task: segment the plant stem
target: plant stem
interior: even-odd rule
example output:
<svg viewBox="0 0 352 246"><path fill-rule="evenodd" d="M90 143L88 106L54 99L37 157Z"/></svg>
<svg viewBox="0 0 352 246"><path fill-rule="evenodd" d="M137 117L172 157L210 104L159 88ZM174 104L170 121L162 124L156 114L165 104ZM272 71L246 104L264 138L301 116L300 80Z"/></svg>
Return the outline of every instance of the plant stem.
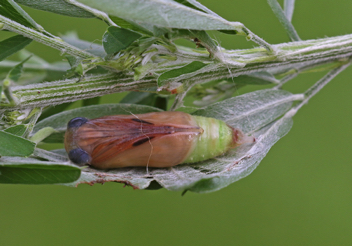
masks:
<svg viewBox="0 0 352 246"><path fill-rule="evenodd" d="M10 80L6 79L5 79L2 84L2 88L5 96L9 103L8 106L12 107L17 105L18 103L18 101L16 97L14 96L10 87L11 83Z"/></svg>
<svg viewBox="0 0 352 246"><path fill-rule="evenodd" d="M344 70L350 65L350 62L348 62L348 63L341 66L332 70L320 80L316 83L304 93L306 97L303 103L306 103L316 94L328 83L335 77Z"/></svg>
<svg viewBox="0 0 352 246"><path fill-rule="evenodd" d="M25 132L25 133L21 136L26 138L30 135L42 112L42 108L34 108L31 112L29 116L28 115L29 121L27 125L29 125L28 126Z"/></svg>
<svg viewBox="0 0 352 246"><path fill-rule="evenodd" d="M287 116L291 117L295 115L300 108L304 105L326 85L334 78L340 73L345 70L349 65L350 67L351 62L349 60L349 62L334 69L329 72L322 78L318 81L304 93L305 97L305 99L298 104L288 112L287 112L285 116Z"/></svg>
<svg viewBox="0 0 352 246"><path fill-rule="evenodd" d="M267 50L268 54L272 55L275 51L276 50L272 48L274 47L268 43L263 39L256 35L247 28L245 27L242 28L242 29L245 34L246 32L247 38L247 39L252 41L263 47Z"/></svg>
<svg viewBox="0 0 352 246"><path fill-rule="evenodd" d="M60 38L58 37L54 38L46 36L46 35L35 30L24 26L1 15L0 16L0 23L4 24L3 29L4 29L20 34L24 36L32 39L36 41L44 44L51 47L59 50L63 53L65 53L78 57L85 59L87 58L91 58L95 57L91 54L85 51L79 49L65 42Z"/></svg>
<svg viewBox="0 0 352 246"><path fill-rule="evenodd" d="M221 50L224 55L224 64L219 63L208 57L207 54L197 52L197 50L183 48L172 54L180 57L177 61L158 66L149 72L156 75L151 76L135 81L133 73L108 74L88 77L84 77L81 81L77 82L77 79L50 82L32 85L12 87L13 94L19 99L19 104L10 106L10 108L23 108L40 107L59 104L124 91L139 90L156 86L157 76L161 73L181 66L195 60L207 61L216 65L216 69L204 71L197 73L184 74L178 78L173 78L173 81L182 83L186 91L195 84L234 77L255 72L268 71L274 74L285 74L288 70L292 69L300 71L325 63L337 61L348 58L352 56L352 35L345 35L336 37L287 43L272 46L277 52L277 56L268 55L265 49L261 48L256 48L244 50ZM244 65L242 66L230 65L226 60L240 62Z"/></svg>
<svg viewBox="0 0 352 246"><path fill-rule="evenodd" d="M126 91L136 90L144 88L151 87L156 85L154 77L147 77L138 81L134 81L133 76L128 76L121 73L119 74L106 74L102 75L85 77L79 81L76 79L62 80L64 81L49 82L38 84L30 84L32 85L14 87L13 90L14 95L19 99L17 104L10 108L22 108L42 107L76 101L81 99L85 99L112 93Z"/></svg>

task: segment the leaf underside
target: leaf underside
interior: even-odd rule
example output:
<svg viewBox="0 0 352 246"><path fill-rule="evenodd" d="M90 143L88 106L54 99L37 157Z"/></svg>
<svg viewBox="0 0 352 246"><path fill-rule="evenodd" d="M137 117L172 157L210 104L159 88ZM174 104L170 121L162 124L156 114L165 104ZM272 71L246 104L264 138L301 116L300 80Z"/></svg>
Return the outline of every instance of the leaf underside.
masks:
<svg viewBox="0 0 352 246"><path fill-rule="evenodd" d="M194 112L193 114L221 119L231 126L236 127L256 137L256 144L243 145L221 156L201 162L192 164L184 164L169 168L124 168L105 171L101 171L90 168L84 168L79 179L67 185L74 186L83 183L93 184L113 181L127 184L138 189L145 189L156 183L169 190L178 191L188 190L201 193L215 191L220 189L248 175L256 168L272 146L289 131L292 125L292 119L287 117L278 118L291 108L292 102L299 99L301 95L294 95L286 91L274 90L261 90L225 100ZM48 118L39 123L36 130L54 123L56 130L64 132L65 125L69 118L80 116L90 116L97 112L104 110L104 105L95 105L78 109L66 111ZM133 105L134 109L129 104L117 104L109 114L128 114L132 112L144 113L152 111L156 108L140 105Z"/></svg>
<svg viewBox="0 0 352 246"><path fill-rule="evenodd" d="M33 8L45 11L53 12L54 13L64 15L75 17L88 18L92 18L95 16L94 15L80 8L66 2L67 1L61 0L44 0L46 1L38 0L15 0L16 2L27 6Z"/></svg>
<svg viewBox="0 0 352 246"><path fill-rule="evenodd" d="M175 28L201 30L233 30L238 28L238 23L230 22L216 15L210 14L194 9L173 1L163 1L149 0L145 1L133 0L126 1L122 0L102 0L98 1L92 0L77 0L80 2L94 8L114 16L141 24L151 24L160 27ZM184 18L180 18L181 15Z"/></svg>

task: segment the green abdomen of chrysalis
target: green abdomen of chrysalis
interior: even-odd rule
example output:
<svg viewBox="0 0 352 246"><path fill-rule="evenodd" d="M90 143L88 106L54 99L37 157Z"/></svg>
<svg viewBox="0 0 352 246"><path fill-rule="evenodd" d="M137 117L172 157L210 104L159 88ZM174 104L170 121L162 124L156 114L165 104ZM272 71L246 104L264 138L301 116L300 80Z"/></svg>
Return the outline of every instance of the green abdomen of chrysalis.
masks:
<svg viewBox="0 0 352 246"><path fill-rule="evenodd" d="M223 121L212 118L203 117L199 116L192 116L197 123L204 131L200 135L199 133L198 138L195 142L193 150L189 155L182 163L188 163L197 162L209 159L220 155L226 152L231 148L233 148L243 143L244 137L248 137L239 130L231 128ZM253 142L253 138L251 138L251 142ZM237 136L240 134L242 136Z"/></svg>

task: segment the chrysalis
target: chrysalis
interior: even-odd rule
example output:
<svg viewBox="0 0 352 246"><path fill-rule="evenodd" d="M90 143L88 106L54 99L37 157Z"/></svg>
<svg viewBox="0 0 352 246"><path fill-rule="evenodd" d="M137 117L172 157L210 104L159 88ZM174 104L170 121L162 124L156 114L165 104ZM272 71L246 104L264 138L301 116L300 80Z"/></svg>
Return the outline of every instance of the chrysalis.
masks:
<svg viewBox="0 0 352 246"><path fill-rule="evenodd" d="M201 161L221 155L230 149L238 146L244 143L251 143L256 140L252 137L246 136L241 130L230 127L222 121L212 118L196 116L181 112L156 112L136 115L122 115L108 116L90 120L80 117L72 119L68 124L65 136L65 147L71 161L81 165L88 164L98 169L106 169L135 166L164 167L169 167L184 163L191 163Z"/></svg>

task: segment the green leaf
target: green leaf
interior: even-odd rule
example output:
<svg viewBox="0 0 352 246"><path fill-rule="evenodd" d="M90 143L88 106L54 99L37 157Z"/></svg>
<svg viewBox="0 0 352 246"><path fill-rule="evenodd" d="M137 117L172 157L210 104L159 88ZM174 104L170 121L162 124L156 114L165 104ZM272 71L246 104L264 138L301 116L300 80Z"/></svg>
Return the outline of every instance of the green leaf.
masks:
<svg viewBox="0 0 352 246"><path fill-rule="evenodd" d="M162 74L158 77L158 87L159 87L163 86L166 82L171 80L179 76L190 73L194 72L208 65L198 61L194 61L180 68L176 69L170 70Z"/></svg>
<svg viewBox="0 0 352 246"><path fill-rule="evenodd" d="M51 162L41 161L31 158L13 158L5 157L0 159L0 183L15 184L58 184L69 183L77 180L80 176L81 171L78 167L61 162Z"/></svg>
<svg viewBox="0 0 352 246"><path fill-rule="evenodd" d="M89 183L93 184L98 182L102 183L112 181L122 182L139 189L145 189L156 182L166 189L178 191L182 191L189 190L202 193L214 191L222 188L248 175L256 168L272 146L291 129L292 122L291 118L285 116L279 120L275 120L290 109L293 102L304 98L302 94L294 95L288 92L277 90L261 90L225 100L197 111L193 114L221 119L231 126L240 128L245 132L254 135L257 140L255 144L241 146L228 152L224 155L198 163L180 165L169 168L161 168L149 169L149 173L145 168L130 168L116 169L106 172L96 170L89 168L83 170L80 179L69 185L75 186L81 183Z"/></svg>
<svg viewBox="0 0 352 246"><path fill-rule="evenodd" d="M205 31L193 30L189 30L189 31L191 35L192 36L198 39L199 44L204 47L213 55L214 52L218 52L217 51L218 46L210 36Z"/></svg>
<svg viewBox="0 0 352 246"><path fill-rule="evenodd" d="M145 35L148 36L153 36L158 37L165 34L169 32L170 30L166 28L156 26L151 24L145 23L138 23L131 20L125 20L116 16L110 15L112 16L109 16L111 20L119 26L123 28L132 30Z"/></svg>
<svg viewBox="0 0 352 246"><path fill-rule="evenodd" d="M10 19L23 25L28 27L35 28L36 24L28 15L25 16L17 10L15 8L13 5L14 4L15 6L17 5L19 7L18 5L14 3L12 4L10 2L12 1L2 0L1 0L0 9L0 15L4 16ZM32 20L35 23L31 23ZM24 12L21 8L20 10L21 10ZM28 21L28 17L30 18Z"/></svg>
<svg viewBox="0 0 352 246"><path fill-rule="evenodd" d="M68 162L69 160L65 150L64 149L65 153L64 155L60 153L56 153L42 149L38 148L36 148L33 154L34 157L36 157L50 161L57 162Z"/></svg>
<svg viewBox="0 0 352 246"><path fill-rule="evenodd" d="M25 157L31 155L33 152L36 144L28 140L9 133L4 131L0 131L0 156L21 156Z"/></svg>
<svg viewBox="0 0 352 246"><path fill-rule="evenodd" d="M27 58L18 64L17 64L10 70L1 84L2 89L4 92L6 98L10 104L11 105L15 105L18 103L18 99L14 96L10 88L12 82L17 82L21 75L24 62L25 62L31 57L27 57Z"/></svg>
<svg viewBox="0 0 352 246"><path fill-rule="evenodd" d="M250 84L255 85L262 85L274 83L274 84L278 84L279 82L279 80L277 79L271 74L267 72L257 72L246 75L240 75L240 76L228 79L227 81L236 83L237 84L242 85L246 85Z"/></svg>
<svg viewBox="0 0 352 246"><path fill-rule="evenodd" d="M132 30L136 32L150 36L154 35L153 34L153 26L147 26L147 27L139 25L136 23L132 21L128 21L123 19L116 16L110 16L110 19L120 27L126 29Z"/></svg>
<svg viewBox="0 0 352 246"><path fill-rule="evenodd" d="M28 45L32 40L23 36L19 35L16 35L0 42L0 61L4 59L22 49Z"/></svg>
<svg viewBox="0 0 352 246"><path fill-rule="evenodd" d="M10 127L4 130L4 131L20 137L25 133L28 127L27 125L21 124L22 125L18 125Z"/></svg>
<svg viewBox="0 0 352 246"><path fill-rule="evenodd" d="M44 81L51 81L45 78L47 78L47 74L43 71L44 72L39 72L39 71L37 72L22 72L22 74L18 81L17 81L16 85L27 85L36 83L40 83ZM0 67L0 71L2 70ZM9 72L8 69L7 72ZM2 79L1 77L0 80ZM0 66L1 68L1 64Z"/></svg>
<svg viewBox="0 0 352 246"><path fill-rule="evenodd" d="M81 58L75 56L69 55L67 55L65 56L67 60L71 67L75 67L79 65L82 60Z"/></svg>
<svg viewBox="0 0 352 246"><path fill-rule="evenodd" d="M59 132L55 132L53 133L49 136L41 141L43 143L63 143L64 141L64 139L65 131L61 131Z"/></svg>
<svg viewBox="0 0 352 246"><path fill-rule="evenodd" d="M30 60L30 56L28 57L21 62L19 63L11 69L6 77L6 79L8 79L12 81L17 82L21 76L22 72L23 65L29 58Z"/></svg>
<svg viewBox="0 0 352 246"><path fill-rule="evenodd" d="M28 123L27 125L28 127L23 137L28 138L31 134L35 125L37 122L39 117L40 117L42 110L42 108L38 107L34 108L33 108L27 117L24 122Z"/></svg>
<svg viewBox="0 0 352 246"><path fill-rule="evenodd" d="M293 16L295 0L284 0L284 11L285 15L289 22L290 21L291 23L292 19L292 15Z"/></svg>
<svg viewBox="0 0 352 246"><path fill-rule="evenodd" d="M114 54L126 48L136 40L140 38L142 35L127 29L112 26L107 29L103 36L103 45L104 49L107 54Z"/></svg>
<svg viewBox="0 0 352 246"><path fill-rule="evenodd" d="M65 56L67 60L71 67L71 69L69 69L65 75L65 78L70 78L74 76L83 76L83 70L82 63L82 59L78 57L69 55L67 55Z"/></svg>
<svg viewBox="0 0 352 246"><path fill-rule="evenodd" d="M108 172L108 175L104 175L104 172L101 172L94 169L89 168L85 168L85 172L83 170L79 179L69 184L64 184L66 185L75 187L78 185L83 183L92 185L98 183L104 184L106 182L116 182L131 186L135 189L144 189L148 188L151 183L152 183L153 179L147 178L142 177L142 172L145 177L145 169L139 168L126 168L123 170L112 170Z"/></svg>
<svg viewBox="0 0 352 246"><path fill-rule="evenodd" d="M23 72L21 77L17 83L22 85L29 84L37 82L57 80L62 79L67 70L70 69L69 65L65 62L48 63L44 64L40 64L36 62L34 63L33 61L37 60L35 56L32 56L30 60L23 64ZM4 60L0 62L0 74L7 74L12 68L18 64L18 62L8 60ZM22 53L23 49L19 52Z"/></svg>
<svg viewBox="0 0 352 246"><path fill-rule="evenodd" d="M100 117L108 115L129 114L131 113L136 114L152 112L161 111L160 109L148 106L141 105L127 104L104 104L100 105L96 105L84 107L79 108L66 111L53 115L41 121L34 127L33 134L46 127L51 127L60 133L53 134L42 142L54 143L63 142L64 137L63 137L66 130L67 123L73 118L78 117L85 117L91 119Z"/></svg>
<svg viewBox="0 0 352 246"><path fill-rule="evenodd" d="M57 131L51 127L44 127L35 133L30 139L33 142L38 143L42 141L42 140L55 133L57 133Z"/></svg>
<svg viewBox="0 0 352 246"><path fill-rule="evenodd" d="M230 22L216 15L205 13L173 1L144 0L146 1L132 0L127 1L123 0L103 0L99 1L91 0L77 0L80 2L94 8L126 20L130 20L139 24L143 23L155 25L160 27L201 30L237 30L242 32L243 24L236 22Z"/></svg>
<svg viewBox="0 0 352 246"><path fill-rule="evenodd" d="M277 0L268 0L268 3L272 9L272 10L276 16L279 20L280 23L282 24L291 40L294 41L299 41L301 40L296 31L290 20L287 18L279 3L278 4Z"/></svg>
<svg viewBox="0 0 352 246"><path fill-rule="evenodd" d="M84 50L96 56L103 57L107 56L106 55L106 51L105 53L103 46L98 44L94 43L79 39L77 35L77 34L71 32L65 35L62 35L61 38L66 42L82 50Z"/></svg>
<svg viewBox="0 0 352 246"><path fill-rule="evenodd" d="M33 28L39 31L40 32L45 33L45 32L44 28L35 22L26 11L25 11L13 0L7 0L7 3L11 5L12 9L11 7L10 9L8 5L6 9L8 14L12 13L10 14L12 15L8 17L10 18L13 17L16 19L13 19L14 21L19 22L19 20L21 24L31 28ZM6 0L3 0L3 2L5 1L6 3ZM18 18L21 17L23 18Z"/></svg>
<svg viewBox="0 0 352 246"><path fill-rule="evenodd" d="M46 1L38 0L15 0L16 2L27 6L33 8L45 11L53 12L54 13L64 15L75 17L88 18L92 18L96 17L92 14L76 6L66 2L65 0L44 0Z"/></svg>
<svg viewBox="0 0 352 246"><path fill-rule="evenodd" d="M233 83L232 81L221 80L219 81L213 81L209 83L202 84L198 84L191 89L192 90L188 92L188 95L192 96L196 99L199 99L193 101L193 104L197 106L203 107L225 99L231 98L237 90L243 86L243 85Z"/></svg>
<svg viewBox="0 0 352 246"><path fill-rule="evenodd" d="M206 31L192 30L176 29L171 30L173 31L170 35L172 40L173 39L182 38L194 40L198 47L202 47L206 48L208 52L209 52L211 57L213 57L219 53L218 46L215 42L208 34ZM215 57L220 60L221 60L221 57Z"/></svg>
<svg viewBox="0 0 352 246"><path fill-rule="evenodd" d="M302 94L296 95L286 91L268 89L266 90L260 90L224 100L195 111L190 114L201 116L215 118L224 121L229 125L233 127L238 128L247 133L253 132L275 120L281 115L290 109L293 101L303 99Z"/></svg>
<svg viewBox="0 0 352 246"><path fill-rule="evenodd" d="M131 20L125 20L116 16L109 16L110 19L120 27L134 31L144 35L148 37L152 36L157 37L161 36L169 32L170 31L168 28L160 27L151 24L145 23L137 23Z"/></svg>

